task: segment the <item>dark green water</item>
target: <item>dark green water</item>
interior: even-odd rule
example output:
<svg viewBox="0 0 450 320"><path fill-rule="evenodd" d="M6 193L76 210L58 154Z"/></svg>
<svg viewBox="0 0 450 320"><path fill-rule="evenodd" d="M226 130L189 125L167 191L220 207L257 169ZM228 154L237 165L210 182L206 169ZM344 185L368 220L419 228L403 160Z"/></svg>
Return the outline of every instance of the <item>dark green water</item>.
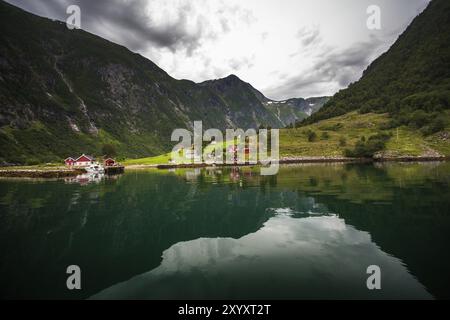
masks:
<svg viewBox="0 0 450 320"><path fill-rule="evenodd" d="M94 181L32 181L0 180L0 298L211 298L337 298L341 299L352 298L450 298L450 163L396 164L381 165L295 165L281 167L278 175L264 178L252 169L181 170L173 172L151 170L129 172L121 176ZM66 267L73 264L79 265L82 272L82 290L69 291L66 287ZM366 269L370 264L381 267L381 290L368 290Z"/></svg>

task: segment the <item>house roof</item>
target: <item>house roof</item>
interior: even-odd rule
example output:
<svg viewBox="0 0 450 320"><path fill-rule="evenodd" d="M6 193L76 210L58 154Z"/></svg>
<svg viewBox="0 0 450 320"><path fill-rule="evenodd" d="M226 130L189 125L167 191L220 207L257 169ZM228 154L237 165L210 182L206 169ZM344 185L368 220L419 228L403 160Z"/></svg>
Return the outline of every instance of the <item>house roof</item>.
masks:
<svg viewBox="0 0 450 320"><path fill-rule="evenodd" d="M75 158L73 157L69 157L65 159L64 160L64 161L71 160L75 160Z"/></svg>
<svg viewBox="0 0 450 320"><path fill-rule="evenodd" d="M80 158L85 157L92 161L92 160L96 159L92 156L83 154L76 159L77 162Z"/></svg>

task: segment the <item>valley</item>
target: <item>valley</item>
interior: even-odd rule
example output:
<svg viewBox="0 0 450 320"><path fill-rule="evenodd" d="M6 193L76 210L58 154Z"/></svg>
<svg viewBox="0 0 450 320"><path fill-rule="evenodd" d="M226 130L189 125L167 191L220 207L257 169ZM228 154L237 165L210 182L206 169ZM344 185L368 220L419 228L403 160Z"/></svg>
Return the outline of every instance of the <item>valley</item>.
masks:
<svg viewBox="0 0 450 320"><path fill-rule="evenodd" d="M105 145L112 147L118 159L129 165L167 164L173 145L169 137L175 128L192 129L192 122L201 120L205 126L222 130L229 128L280 128L280 159L331 158L341 157L360 158L440 158L449 156L450 92L449 80L450 60L448 22L445 17L450 10L447 1L435 0L423 13L416 18L390 49L367 67L360 80L331 97L295 98L278 101L270 99L251 85L232 74L224 78L196 83L192 81L175 79L151 61L123 47L81 30L68 30L64 24L33 15L0 1L0 24L2 31L0 38L0 100L0 165L41 165L47 163L61 164L68 155L85 153L100 156ZM438 58L431 52L437 48L442 52Z"/></svg>

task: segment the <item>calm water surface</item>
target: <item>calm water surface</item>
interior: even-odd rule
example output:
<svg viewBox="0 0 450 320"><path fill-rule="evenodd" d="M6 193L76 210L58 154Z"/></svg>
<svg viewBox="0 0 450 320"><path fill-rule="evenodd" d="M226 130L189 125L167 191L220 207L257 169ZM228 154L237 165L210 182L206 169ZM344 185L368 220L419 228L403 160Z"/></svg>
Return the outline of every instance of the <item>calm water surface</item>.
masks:
<svg viewBox="0 0 450 320"><path fill-rule="evenodd" d="M282 166L277 176L261 177L258 170L250 168L161 171L130 171L121 176L99 179L84 177L64 181L0 180L0 298L126 299L215 298L285 298L289 299L310 298L413 298L417 299L450 298L450 163L394 164L364 165L323 164ZM73 264L79 265L82 271L82 291L69 291L66 287L66 267ZM369 291L366 286L368 265L380 265L382 290Z"/></svg>

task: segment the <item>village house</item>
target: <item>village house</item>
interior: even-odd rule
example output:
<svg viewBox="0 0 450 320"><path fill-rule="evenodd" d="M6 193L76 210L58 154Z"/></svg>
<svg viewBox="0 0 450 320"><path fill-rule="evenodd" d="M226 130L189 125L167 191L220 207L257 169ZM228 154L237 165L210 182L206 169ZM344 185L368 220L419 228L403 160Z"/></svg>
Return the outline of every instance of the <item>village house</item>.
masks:
<svg viewBox="0 0 450 320"><path fill-rule="evenodd" d="M69 157L64 160L65 165L70 167L74 166L75 162L75 159L73 157Z"/></svg>
<svg viewBox="0 0 450 320"><path fill-rule="evenodd" d="M104 166L107 167L115 166L116 165L116 161L115 160L111 158L108 158L104 160Z"/></svg>
<svg viewBox="0 0 450 320"><path fill-rule="evenodd" d="M92 164L94 164L95 160L95 157L83 154L82 155L75 159L75 157L69 157L64 160L66 166L73 167L86 167Z"/></svg>
<svg viewBox="0 0 450 320"><path fill-rule="evenodd" d="M91 156L83 154L77 158L75 157L69 157L64 160L65 165L69 167L87 167L91 165L96 163L95 158ZM107 158L103 160L103 165L106 167L113 167L120 166L116 161L115 159L111 158Z"/></svg>
<svg viewBox="0 0 450 320"><path fill-rule="evenodd" d="M90 156L83 154L80 157L75 160L75 162L74 166L83 167L88 166L92 164L94 164L95 160L96 159L92 156Z"/></svg>

